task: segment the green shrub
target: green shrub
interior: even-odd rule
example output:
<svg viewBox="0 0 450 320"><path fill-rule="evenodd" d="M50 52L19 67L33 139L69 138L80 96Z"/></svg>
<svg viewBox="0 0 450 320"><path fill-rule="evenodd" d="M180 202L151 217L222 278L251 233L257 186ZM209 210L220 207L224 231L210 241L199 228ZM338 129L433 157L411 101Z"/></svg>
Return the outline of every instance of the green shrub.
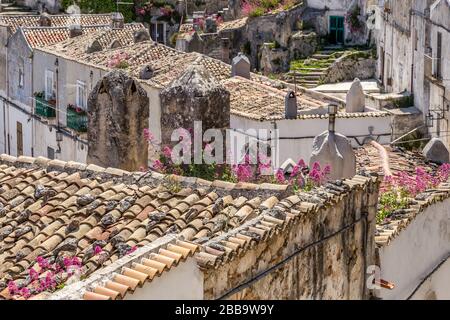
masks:
<svg viewBox="0 0 450 320"><path fill-rule="evenodd" d="M262 7L258 7L254 9L254 10L250 12L249 16L252 17L258 17L264 15L265 11Z"/></svg>

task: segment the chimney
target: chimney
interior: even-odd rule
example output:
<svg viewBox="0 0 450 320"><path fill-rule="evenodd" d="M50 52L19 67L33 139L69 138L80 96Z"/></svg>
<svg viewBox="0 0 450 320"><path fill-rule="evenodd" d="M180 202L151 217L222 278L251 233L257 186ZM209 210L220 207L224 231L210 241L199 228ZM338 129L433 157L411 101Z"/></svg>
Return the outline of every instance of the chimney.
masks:
<svg viewBox="0 0 450 320"><path fill-rule="evenodd" d="M42 27L50 27L51 25L51 20L50 16L46 13L42 13L40 16L39 21L39 25Z"/></svg>
<svg viewBox="0 0 450 320"><path fill-rule="evenodd" d="M239 76L245 78L250 79L250 62L248 58L242 53L239 53L232 61L232 67L231 71L232 73L232 77L237 76Z"/></svg>
<svg viewBox="0 0 450 320"><path fill-rule="evenodd" d="M285 119L296 119L297 117L297 100L294 91L289 91L285 97Z"/></svg>
<svg viewBox="0 0 450 320"><path fill-rule="evenodd" d="M123 29L124 27L124 18L122 14L123 13L118 12L114 12L116 13L113 13L111 18L112 22L111 26L113 30L114 29Z"/></svg>
<svg viewBox="0 0 450 320"><path fill-rule="evenodd" d="M69 37L72 38L79 36L83 34L82 26L78 24L74 24L69 26Z"/></svg>
<svg viewBox="0 0 450 320"><path fill-rule="evenodd" d="M229 57L230 53L230 49L229 48L230 42L229 38L222 38L221 41L221 47L222 57L222 61L228 64L230 59Z"/></svg>
<svg viewBox="0 0 450 320"><path fill-rule="evenodd" d="M134 43L138 43L146 41L150 41L151 39L149 32L145 29L140 29L134 33Z"/></svg>

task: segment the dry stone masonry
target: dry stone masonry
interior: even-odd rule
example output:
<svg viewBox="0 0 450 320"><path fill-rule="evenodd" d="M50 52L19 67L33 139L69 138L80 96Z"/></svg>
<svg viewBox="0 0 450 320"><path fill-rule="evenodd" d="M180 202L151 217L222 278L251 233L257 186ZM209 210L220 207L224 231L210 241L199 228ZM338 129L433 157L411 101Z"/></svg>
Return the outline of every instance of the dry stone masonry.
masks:
<svg viewBox="0 0 450 320"><path fill-rule="evenodd" d="M89 146L87 162L105 167L116 167L124 170L135 171L147 166L148 156L148 146L143 134L144 128L148 128L149 118L149 100L145 91L136 80L132 79L123 71L116 70L109 73L95 86L88 100L88 112L89 116L88 135Z"/></svg>

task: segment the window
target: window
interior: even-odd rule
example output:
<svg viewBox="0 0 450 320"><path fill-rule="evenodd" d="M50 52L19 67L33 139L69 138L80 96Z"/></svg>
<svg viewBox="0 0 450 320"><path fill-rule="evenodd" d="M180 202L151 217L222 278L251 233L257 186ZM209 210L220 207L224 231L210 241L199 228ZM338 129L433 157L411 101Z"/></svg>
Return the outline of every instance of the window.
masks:
<svg viewBox="0 0 450 320"><path fill-rule="evenodd" d="M24 86L24 62L22 58L20 58L19 61L19 84L19 88L23 88Z"/></svg>
<svg viewBox="0 0 450 320"><path fill-rule="evenodd" d="M53 148L49 147L47 147L47 158L51 160L55 159L55 150Z"/></svg>
<svg viewBox="0 0 450 320"><path fill-rule="evenodd" d="M166 43L166 24L163 22L153 22L155 23L151 23L151 35L153 40L160 43Z"/></svg>
<svg viewBox="0 0 450 320"><path fill-rule="evenodd" d="M48 101L56 98L56 90L54 80L54 75L53 71L47 70L45 72L45 99Z"/></svg>
<svg viewBox="0 0 450 320"><path fill-rule="evenodd" d="M20 122L16 122L17 146L17 156L22 156L23 154L23 134L22 123Z"/></svg>
<svg viewBox="0 0 450 320"><path fill-rule="evenodd" d="M436 78L441 79L442 77L442 33L438 32L437 35L437 47L436 66Z"/></svg>
<svg viewBox="0 0 450 320"><path fill-rule="evenodd" d="M77 81L76 102L76 106L84 110L88 109L87 108L87 103L86 84L82 81Z"/></svg>

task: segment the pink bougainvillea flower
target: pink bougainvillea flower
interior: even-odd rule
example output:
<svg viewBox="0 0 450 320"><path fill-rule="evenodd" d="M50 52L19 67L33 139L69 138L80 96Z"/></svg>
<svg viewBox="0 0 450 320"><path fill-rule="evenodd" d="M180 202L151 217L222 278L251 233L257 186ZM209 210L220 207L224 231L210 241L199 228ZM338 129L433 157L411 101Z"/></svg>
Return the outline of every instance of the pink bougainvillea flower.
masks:
<svg viewBox="0 0 450 320"><path fill-rule="evenodd" d="M28 299L31 295L30 290L26 287L22 288L20 291L20 295L26 299Z"/></svg>
<svg viewBox="0 0 450 320"><path fill-rule="evenodd" d="M137 250L137 246L133 246L127 253L128 254L130 254L136 251Z"/></svg>
<svg viewBox="0 0 450 320"><path fill-rule="evenodd" d="M9 281L8 284L8 290L10 294L11 295L13 295L17 294L18 290L19 290L17 284L13 281Z"/></svg>
<svg viewBox="0 0 450 320"><path fill-rule="evenodd" d="M33 281L38 279L39 275L39 274L34 268L30 268L29 271L29 275L31 280Z"/></svg>
<svg viewBox="0 0 450 320"><path fill-rule="evenodd" d="M283 169L278 169L276 173L276 179L278 183L285 183L286 181L284 174L282 170Z"/></svg>
<svg viewBox="0 0 450 320"><path fill-rule="evenodd" d="M95 246L94 250L94 254L97 255L103 252L103 249L99 246Z"/></svg>
<svg viewBox="0 0 450 320"><path fill-rule="evenodd" d="M169 159L171 158L172 154L172 150L169 146L165 146L162 151L162 152L164 156L165 157Z"/></svg>

